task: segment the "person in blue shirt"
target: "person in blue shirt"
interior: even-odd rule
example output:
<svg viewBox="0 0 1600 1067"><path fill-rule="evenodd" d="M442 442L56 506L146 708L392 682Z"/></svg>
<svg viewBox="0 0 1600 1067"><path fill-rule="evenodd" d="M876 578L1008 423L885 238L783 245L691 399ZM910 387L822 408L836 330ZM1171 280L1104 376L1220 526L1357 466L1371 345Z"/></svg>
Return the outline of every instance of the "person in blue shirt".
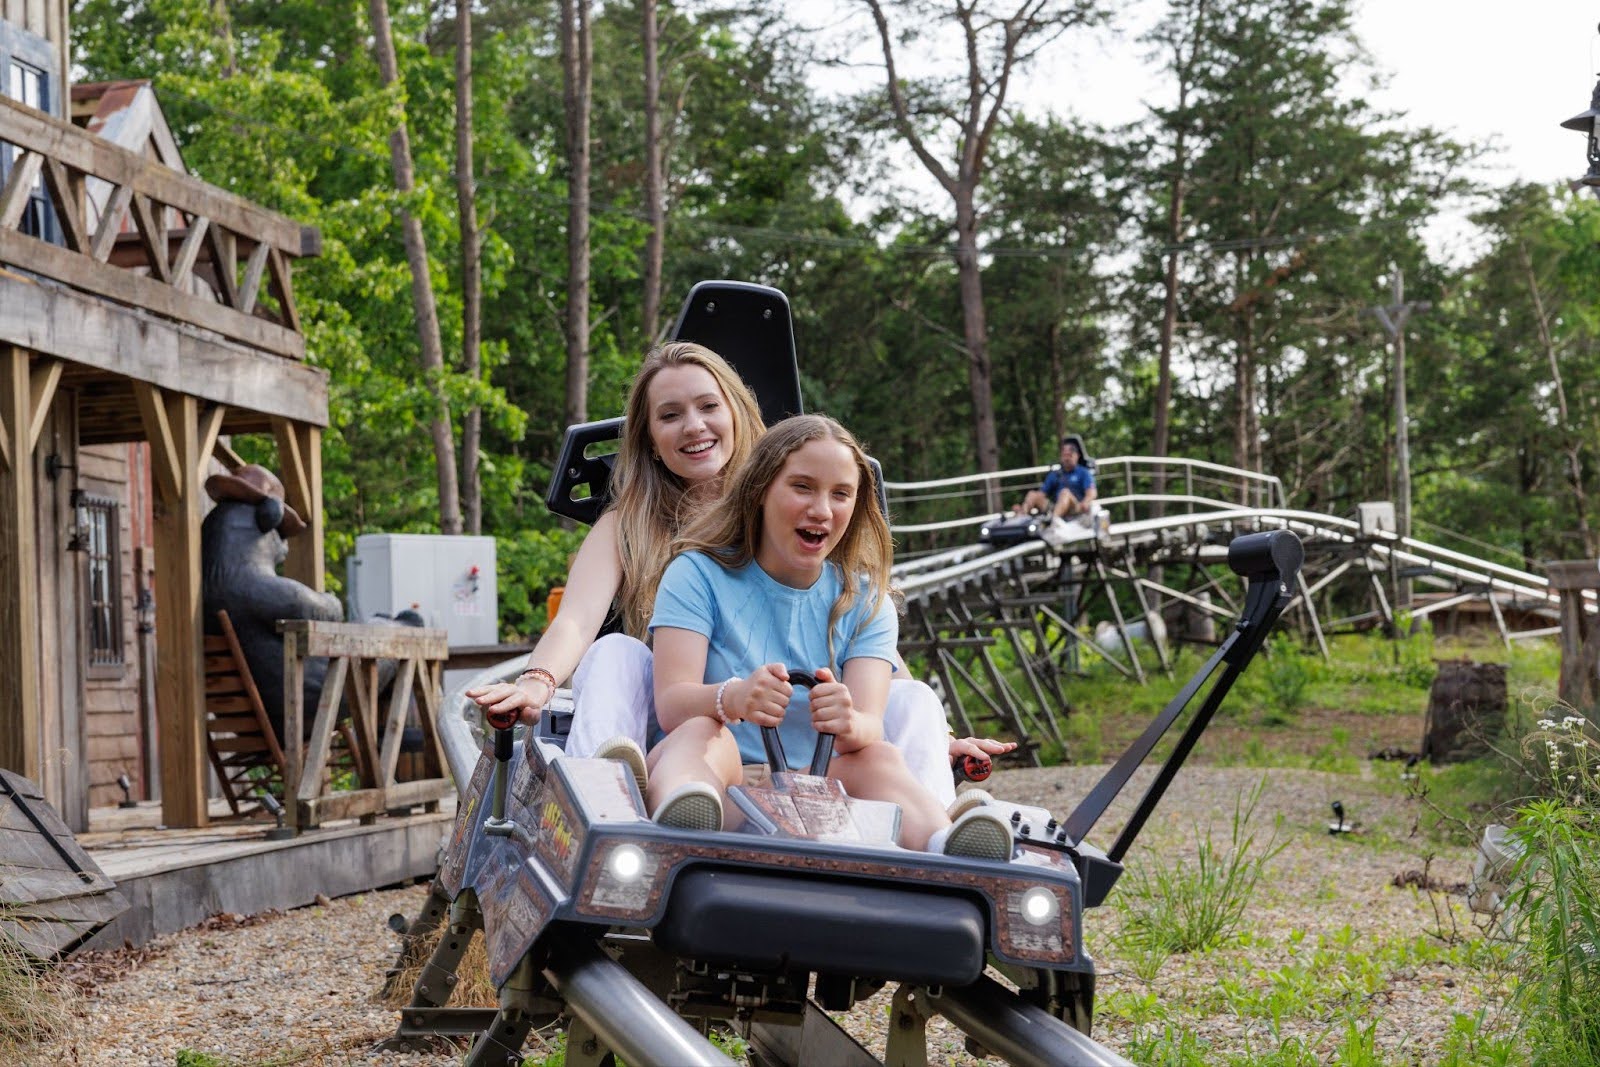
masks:
<svg viewBox="0 0 1600 1067"><path fill-rule="evenodd" d="M883 714L895 661L899 621L888 592L892 542L886 520L872 493L869 462L853 437L837 421L808 414L787 419L766 433L743 465L728 480L723 498L685 530L658 587L650 626L655 650L655 705L665 738L651 750L647 803L653 818L664 824L699 830L721 829L726 787L742 782L744 764L764 762L759 727L776 727L791 761L809 761L819 732L834 735L834 755L828 771L852 797L897 803L901 810L901 845L993 859L1009 859L1013 843L1009 825L985 805L970 808L953 823L938 799L911 774L900 752L884 739ZM790 667L813 672L818 683L806 698L787 682Z"/></svg>
<svg viewBox="0 0 1600 1067"><path fill-rule="evenodd" d="M1039 488L1029 490L1021 503L1012 510L1018 514L1047 511L1056 518L1087 517L1092 514L1097 492L1092 472L1084 465L1080 442L1076 437L1070 435L1062 439L1058 466L1051 468Z"/></svg>

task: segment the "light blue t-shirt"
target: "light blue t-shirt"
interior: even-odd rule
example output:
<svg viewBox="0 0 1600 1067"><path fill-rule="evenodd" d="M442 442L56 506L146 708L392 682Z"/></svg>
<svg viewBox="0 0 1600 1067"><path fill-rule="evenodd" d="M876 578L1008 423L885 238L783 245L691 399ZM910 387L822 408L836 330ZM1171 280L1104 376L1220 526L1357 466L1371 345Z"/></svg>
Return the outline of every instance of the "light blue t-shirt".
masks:
<svg viewBox="0 0 1600 1067"><path fill-rule="evenodd" d="M666 568L656 595L650 631L669 626L699 633L708 639L705 683L745 677L763 664L776 662L813 673L829 665L827 631L828 614L842 588L839 569L825 565L822 576L808 589L791 588L771 578L755 561L730 570L697 550L679 555ZM898 617L885 596L873 602L862 596L835 626L834 649L838 669L853 658L872 657L896 663ZM779 732L791 769L808 767L818 737L810 724L808 692L797 685ZM741 722L732 727L745 763L766 763L759 726Z"/></svg>

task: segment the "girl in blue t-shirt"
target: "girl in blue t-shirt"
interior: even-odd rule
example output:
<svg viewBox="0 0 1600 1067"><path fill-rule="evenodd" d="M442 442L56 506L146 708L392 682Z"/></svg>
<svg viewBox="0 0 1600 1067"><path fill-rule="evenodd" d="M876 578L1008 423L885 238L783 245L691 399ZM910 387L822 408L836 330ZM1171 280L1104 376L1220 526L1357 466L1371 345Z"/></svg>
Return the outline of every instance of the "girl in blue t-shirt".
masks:
<svg viewBox="0 0 1600 1067"><path fill-rule="evenodd" d="M872 499L870 466L858 443L841 425L823 416L796 416L769 430L727 485L723 498L683 533L658 588L650 627L654 641L656 711L666 737L651 753L647 800L654 818L666 824L704 830L721 828L725 789L742 781L742 764L763 761L759 726L778 727L790 760L808 761L818 732L833 734L835 754L829 770L853 797L893 802L902 808L901 844L964 855L1009 859L1013 841L1006 821L982 807L967 811L954 824L933 794L912 776L898 750L883 739L883 712L896 653L898 621L887 592L893 546L885 517ZM819 680L808 699L786 681L789 668L810 670Z"/></svg>

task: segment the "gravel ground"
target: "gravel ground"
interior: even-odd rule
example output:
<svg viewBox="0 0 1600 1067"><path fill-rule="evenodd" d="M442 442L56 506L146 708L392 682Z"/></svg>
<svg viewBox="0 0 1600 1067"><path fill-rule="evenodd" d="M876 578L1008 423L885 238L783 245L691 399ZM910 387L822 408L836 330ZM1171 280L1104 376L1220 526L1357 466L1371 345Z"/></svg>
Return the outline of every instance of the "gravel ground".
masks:
<svg viewBox="0 0 1600 1067"><path fill-rule="evenodd" d="M398 946L385 921L392 913L415 914L426 894L422 886L352 896L286 914L251 917L222 916L134 951L94 956L71 965L76 1024L32 1061L39 1064L173 1065L185 1049L231 1064L458 1064L461 1052L411 1055L374 1053L370 1046L393 1031L397 1015L374 997ZM1439 911L1473 937L1460 889L1470 875L1471 849L1430 846L1410 834L1417 813L1389 765L1377 764L1364 778L1305 771L1186 767L1127 858L1131 867L1193 852L1197 826L1211 825L1214 838L1225 844L1236 796L1267 776L1257 824L1264 833L1280 815L1279 838L1288 842L1249 916L1250 942L1241 947L1171 960L1147 982L1113 941L1121 919L1113 905L1089 914L1086 944L1099 963L1101 1000L1122 991L1177 1004L1198 1005L1227 976L1265 975L1294 961L1297 930L1314 943L1319 934L1375 946L1416 939L1440 927ZM1380 989L1360 991L1381 1052L1393 1062L1425 1064L1436 1061L1452 1012L1472 1012L1486 1004L1476 977L1433 962L1391 972ZM1326 1040L1327 1019L1283 1017L1274 1025L1222 1009L1186 1014L1184 1024L1220 1051L1265 1050L1281 1039ZM1064 811L1094 783L1103 767L1065 767L1000 772L987 784L998 797ZM881 1053L890 995L886 990L840 1019L857 1038ZM931 1064L981 1063L964 1052L960 1034L938 1020L929 1025ZM1457 892L1433 895L1393 884L1397 876L1421 869L1428 851L1435 853L1428 874ZM1125 1018L1101 1015L1095 1035L1114 1047L1126 1047L1138 1028ZM1340 799L1360 832L1337 838L1325 832L1332 800ZM1122 800L1090 839L1108 846L1132 804Z"/></svg>

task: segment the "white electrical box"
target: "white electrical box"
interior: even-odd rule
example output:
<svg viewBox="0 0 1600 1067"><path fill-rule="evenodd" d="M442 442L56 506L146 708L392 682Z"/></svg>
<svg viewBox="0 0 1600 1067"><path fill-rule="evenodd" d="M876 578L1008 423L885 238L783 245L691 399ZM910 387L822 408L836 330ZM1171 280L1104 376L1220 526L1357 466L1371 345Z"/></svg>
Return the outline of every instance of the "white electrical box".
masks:
<svg viewBox="0 0 1600 1067"><path fill-rule="evenodd" d="M447 630L450 646L492 645L498 643L498 609L495 538L484 536L409 534L371 534L359 536L347 561L348 615L353 622L379 614L391 616L409 609L420 613L427 627Z"/></svg>

